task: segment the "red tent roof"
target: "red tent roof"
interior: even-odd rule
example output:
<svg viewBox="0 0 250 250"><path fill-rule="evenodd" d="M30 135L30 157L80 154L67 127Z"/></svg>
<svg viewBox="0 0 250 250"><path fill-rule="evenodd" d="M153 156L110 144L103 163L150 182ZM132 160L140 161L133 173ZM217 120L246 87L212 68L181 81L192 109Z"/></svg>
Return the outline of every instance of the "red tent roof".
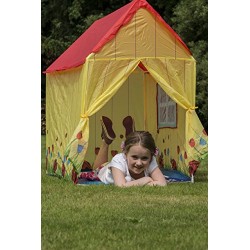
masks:
<svg viewBox="0 0 250 250"><path fill-rule="evenodd" d="M146 8L150 12L157 17L159 21L163 23L165 26L176 38L184 47L191 54L188 48L185 44L181 39L173 30L161 17L152 7L146 0L133 0L133 1L108 15L94 22L73 44L60 56L48 67L45 73L51 73L51 72L64 70L80 66L85 62L87 56L93 52L95 53L99 51L104 45L114 37L121 27L128 23L132 18L138 9L142 8Z"/></svg>

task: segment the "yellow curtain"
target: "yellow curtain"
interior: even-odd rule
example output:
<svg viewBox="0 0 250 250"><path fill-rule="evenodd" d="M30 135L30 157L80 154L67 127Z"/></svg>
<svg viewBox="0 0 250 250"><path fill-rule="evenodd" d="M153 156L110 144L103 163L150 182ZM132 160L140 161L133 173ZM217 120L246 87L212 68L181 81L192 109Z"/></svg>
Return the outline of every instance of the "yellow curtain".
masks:
<svg viewBox="0 0 250 250"><path fill-rule="evenodd" d="M82 66L71 70L51 73L46 75L46 172L50 175L65 176L65 173L68 177L70 171L68 159L64 156L65 149L78 123L81 112L81 107L82 89L81 78Z"/></svg>
<svg viewBox="0 0 250 250"><path fill-rule="evenodd" d="M169 59L161 59L163 58L157 59L147 58L141 60L143 64L147 69L151 75L158 83L161 87L171 98L173 100L179 105L185 109L188 109L194 106L195 100L191 97L187 91L189 87L185 89L183 81L181 78L181 74L183 74L183 69L178 71L177 66L172 64L174 60L176 64L177 60ZM189 86L196 84L191 79L187 79L185 84ZM183 64L186 62L181 60L180 59L179 63Z"/></svg>
<svg viewBox="0 0 250 250"><path fill-rule="evenodd" d="M195 160L199 162L204 156L207 152L207 139L208 141L207 135L195 111L195 84L196 86L195 77L195 60L191 61L192 60L182 61L184 60L160 59L147 58L141 60L144 65L147 69L151 75L158 83L161 87L170 97L173 100L179 105L186 110L186 115L185 124L182 125L185 127L184 149L186 153L185 162L186 162L185 166L181 166L181 170L187 174L189 163Z"/></svg>
<svg viewBox="0 0 250 250"><path fill-rule="evenodd" d="M97 61L89 58L85 63L82 78L83 83L82 102L82 108L81 117L78 125L75 130L71 139L69 142L65 151L65 155L70 163L67 167L68 169L67 173L71 174L70 170L73 166L75 173L79 173L83 161L88 147L89 135L89 117L96 113L99 110L108 102L126 80L133 70L137 67L139 60L119 60L121 61L111 60L107 61L103 60Z"/></svg>

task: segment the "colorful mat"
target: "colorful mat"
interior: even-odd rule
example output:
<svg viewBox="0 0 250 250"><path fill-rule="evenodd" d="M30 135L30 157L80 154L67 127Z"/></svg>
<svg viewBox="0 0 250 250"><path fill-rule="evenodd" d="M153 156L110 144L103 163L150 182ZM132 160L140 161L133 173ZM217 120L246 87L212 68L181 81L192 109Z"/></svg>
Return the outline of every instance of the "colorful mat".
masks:
<svg viewBox="0 0 250 250"><path fill-rule="evenodd" d="M173 182L191 182L191 178L188 176L179 171L171 169L163 169L161 170L167 181L172 183ZM83 173L82 177L78 179L78 181L77 185L107 185L102 182L92 177L92 172L88 172L84 172Z"/></svg>

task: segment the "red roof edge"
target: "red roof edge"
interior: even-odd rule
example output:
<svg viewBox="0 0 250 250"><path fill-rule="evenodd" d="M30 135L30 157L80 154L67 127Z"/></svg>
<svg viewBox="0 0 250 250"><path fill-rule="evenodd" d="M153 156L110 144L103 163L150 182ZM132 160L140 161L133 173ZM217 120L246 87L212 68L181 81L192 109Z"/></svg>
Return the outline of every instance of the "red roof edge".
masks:
<svg viewBox="0 0 250 250"><path fill-rule="evenodd" d="M170 27L153 7L145 0L133 0L133 1L117 10L102 18L96 21L91 25L89 29L84 32L72 45L47 68L43 73L49 73L57 71L61 71L77 67L85 63L87 56L92 53L96 53L108 42L113 39L121 27L127 24L131 20L138 9L143 8L147 9L151 13L156 16L156 17L171 33L182 45L187 51L191 55L193 55L186 45L174 30ZM85 53L81 55L82 57L77 56L76 61L68 63L63 62L70 56L71 57L74 51L73 47L76 47L81 44L84 39L88 38L88 35L95 37L93 33L93 25L98 28L100 28L98 23L103 24L103 23L107 24L107 32L103 35L101 35L99 41L95 41L85 49ZM116 21L113 25L112 18ZM125 12L121 15L122 10Z"/></svg>

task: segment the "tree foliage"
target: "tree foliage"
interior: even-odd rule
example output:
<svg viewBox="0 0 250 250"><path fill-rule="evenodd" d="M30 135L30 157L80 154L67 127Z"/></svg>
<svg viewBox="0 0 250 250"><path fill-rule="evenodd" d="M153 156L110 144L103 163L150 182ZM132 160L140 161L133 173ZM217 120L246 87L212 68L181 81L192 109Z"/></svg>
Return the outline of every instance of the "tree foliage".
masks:
<svg viewBox="0 0 250 250"><path fill-rule="evenodd" d="M198 107L197 113L206 131L208 131L208 67L208 0L182 0L175 7L173 11L172 21L173 23L173 28L180 36L190 49L192 51L193 55L196 60L197 77L196 94L196 104Z"/></svg>
<svg viewBox="0 0 250 250"><path fill-rule="evenodd" d="M81 0L41 0L41 48L42 72L57 58L91 25L94 21L114 11L130 2L130 0L97 0L93 1ZM178 34L191 50L197 62L197 97L196 101L199 108L197 112L206 130L208 129L207 115L208 103L208 51L208 0L148 0L149 3ZM42 73L42 98L45 98L45 75Z"/></svg>

